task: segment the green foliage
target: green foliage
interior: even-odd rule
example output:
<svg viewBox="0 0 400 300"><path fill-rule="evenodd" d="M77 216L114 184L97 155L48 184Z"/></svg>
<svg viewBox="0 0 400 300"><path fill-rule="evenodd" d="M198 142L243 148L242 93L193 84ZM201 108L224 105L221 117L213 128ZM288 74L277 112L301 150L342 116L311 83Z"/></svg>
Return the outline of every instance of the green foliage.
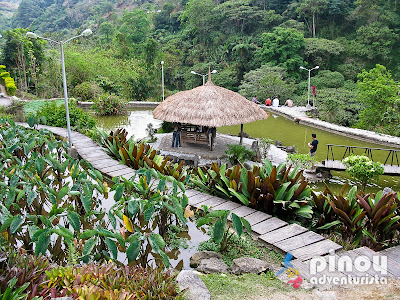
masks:
<svg viewBox="0 0 400 300"><path fill-rule="evenodd" d="M270 64L266 64L255 70L253 70L245 74L240 86L239 87L239 92L244 96L249 98L255 95L261 99L265 99L269 97L291 98L295 90L293 83L288 77L287 73L284 68L275 66L271 66Z"/></svg>
<svg viewBox="0 0 400 300"><path fill-rule="evenodd" d="M294 76L298 73L298 69L303 63L302 55L305 47L305 42L303 34L295 29L291 28L276 27L273 32L263 33L262 38L262 49L259 54L263 63L271 63L283 67L290 75Z"/></svg>
<svg viewBox="0 0 400 300"><path fill-rule="evenodd" d="M316 162L316 161L315 157L312 157L308 154L288 154L286 161L287 165L293 165L297 167L297 166L302 170L312 167Z"/></svg>
<svg viewBox="0 0 400 300"><path fill-rule="evenodd" d="M377 251L383 248L381 247L387 246L394 242L400 227L399 207L400 203L396 192L384 194L380 191L375 195L365 195L361 192L357 193L356 187L351 188L347 196L344 196L345 185L339 194L333 194L327 187L323 193L318 196L314 195L315 207L320 216L317 224L321 226L316 229L332 232L336 232L340 234L343 241L354 244L354 246L366 246Z"/></svg>
<svg viewBox="0 0 400 300"><path fill-rule="evenodd" d="M227 147L229 148L225 151L225 154L232 165L233 164L239 163L243 163L247 160L251 159L256 154L252 150L247 148L247 147L240 144L229 145L228 143Z"/></svg>
<svg viewBox="0 0 400 300"><path fill-rule="evenodd" d="M261 138L259 141L259 148L262 160L265 160L267 157L268 152L270 148L274 141L272 139L266 138Z"/></svg>
<svg viewBox="0 0 400 300"><path fill-rule="evenodd" d="M155 154L158 152L148 144L144 143L138 143L133 140L133 138L127 139L127 133L125 129L118 129L114 132L111 132L109 136L104 131L99 131L102 137L101 144L106 147L106 151L126 165L135 169L143 168L144 167L156 170L162 174L174 177L178 181L188 183L189 177L186 169L183 165L183 160L179 164L171 162L170 158Z"/></svg>
<svg viewBox="0 0 400 300"><path fill-rule="evenodd" d="M379 180L379 176L384 173L384 169L381 163L377 162L373 162L371 159L366 156L355 155L351 155L342 160L342 163L347 167L346 172L356 179L361 181L361 187L362 191L365 191L366 185L373 180Z"/></svg>
<svg viewBox="0 0 400 300"><path fill-rule="evenodd" d="M67 124L66 119L66 112L65 105L59 105L53 101L47 101L37 112L36 110L35 116L47 125L52 126L58 127L62 127L66 128ZM77 107L76 103L70 100L69 105L69 110L71 129L83 132L86 130L95 127L95 120L91 117L89 112L83 110Z"/></svg>
<svg viewBox="0 0 400 300"><path fill-rule="evenodd" d="M169 271L165 272L159 269L145 268L137 266L122 266L112 262L105 262L101 264L90 264L81 266L65 267L58 267L46 272L49 279L48 285L56 288L61 293L66 293L74 298L108 300L109 299L134 299L138 297L144 297L162 299L183 299L183 292L179 292L178 286L175 279L177 277Z"/></svg>
<svg viewBox="0 0 400 300"><path fill-rule="evenodd" d="M94 100L94 103L92 107L95 110L96 114L103 115L112 115L121 114L125 111L128 101L114 94L102 94Z"/></svg>
<svg viewBox="0 0 400 300"><path fill-rule="evenodd" d="M309 201L311 198L311 190L307 183L302 176L302 171L298 172L298 167L291 171L291 167L286 167L283 163L277 167L273 166L266 158L265 163L262 167L254 166L251 171L237 165L226 170L226 165L219 166L213 162L210 169L204 167L193 170L195 176L192 176L191 182L205 192L233 200L276 216L280 218L295 221L303 221L311 218L313 213Z"/></svg>
<svg viewBox="0 0 400 300"><path fill-rule="evenodd" d="M14 96L17 89L14 79L10 76L10 73L5 71L5 67L4 64L0 70L0 82L4 83L8 94L10 96Z"/></svg>
<svg viewBox="0 0 400 300"><path fill-rule="evenodd" d="M364 129L373 130L382 127L383 129L387 125L383 117L386 113L391 117L391 121L400 120L400 116L398 112L391 109L398 107L398 102L399 102L397 94L398 90L398 85L392 77L390 72L382 65L375 65L377 66L369 71L364 70L358 77L359 78L358 85L359 92L358 97L359 101L364 104L364 108L361 112L359 126Z"/></svg>
<svg viewBox="0 0 400 300"><path fill-rule="evenodd" d="M343 88L326 88L317 91L318 95L316 104L318 108L318 118L324 121L337 124L348 127L352 127L358 123L358 118L359 114L363 107L363 104L357 100L357 91L347 89Z"/></svg>
<svg viewBox="0 0 400 300"><path fill-rule="evenodd" d="M229 242L235 232L239 238L242 234L245 227L251 233L251 226L249 222L245 219L236 215L228 210L215 210L208 213L203 217L196 220L196 225L198 228L204 226L204 225L213 226L212 229L213 234L212 238L215 243L219 244L219 250L222 254L227 250ZM231 219L233 224L234 232L230 232L227 226L227 222L229 215Z"/></svg>
<svg viewBox="0 0 400 300"><path fill-rule="evenodd" d="M89 101L95 99L100 93L101 95L101 89L96 85L92 83L88 82L84 82L80 84L79 84L74 88L73 93L74 96L82 101Z"/></svg>
<svg viewBox="0 0 400 300"><path fill-rule="evenodd" d="M340 42L326 39L322 38L305 38L305 49L304 54L306 59L305 60L311 64L319 65L323 70L329 70L333 68L340 60L341 56L345 50L345 47Z"/></svg>

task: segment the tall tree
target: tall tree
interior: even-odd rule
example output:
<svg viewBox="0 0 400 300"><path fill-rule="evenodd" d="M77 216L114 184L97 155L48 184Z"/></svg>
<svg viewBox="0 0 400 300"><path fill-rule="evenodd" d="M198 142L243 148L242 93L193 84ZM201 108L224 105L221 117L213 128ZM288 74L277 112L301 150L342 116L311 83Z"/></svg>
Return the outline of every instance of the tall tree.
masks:
<svg viewBox="0 0 400 300"><path fill-rule="evenodd" d="M316 28L317 18L318 14L322 13L327 7L328 3L328 0L303 0L299 2L297 9L298 12L300 17L304 15L304 17L311 13L312 20L312 24L311 28L312 36L314 39L316 36ZM306 17L305 20L307 21Z"/></svg>

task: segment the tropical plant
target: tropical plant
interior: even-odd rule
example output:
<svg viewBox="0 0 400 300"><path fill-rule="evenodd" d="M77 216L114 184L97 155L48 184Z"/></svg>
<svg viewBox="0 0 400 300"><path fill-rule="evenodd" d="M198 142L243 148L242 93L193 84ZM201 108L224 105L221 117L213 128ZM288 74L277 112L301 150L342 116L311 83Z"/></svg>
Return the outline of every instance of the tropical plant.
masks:
<svg viewBox="0 0 400 300"><path fill-rule="evenodd" d="M90 82L84 82L74 87L73 92L74 96L82 101L89 101L95 99L102 92L100 87Z"/></svg>
<svg viewBox="0 0 400 300"><path fill-rule="evenodd" d="M342 163L347 167L346 172L356 179L361 181L361 190L365 192L366 185L373 180L379 180L379 176L384 173L384 169L381 163L377 162L373 162L371 159L366 156L360 155L351 155L342 160Z"/></svg>
<svg viewBox="0 0 400 300"><path fill-rule="evenodd" d="M51 126L60 127L66 128L67 124L66 117L66 110L65 105L58 105L53 101L47 101L45 105L38 110L35 114L38 120L41 120L41 123ZM69 101L69 111L71 128L78 131L83 132L88 129L92 129L95 125L95 120L91 117L89 112L85 111L82 109L78 108L75 101Z"/></svg>
<svg viewBox="0 0 400 300"><path fill-rule="evenodd" d="M227 147L229 148L225 151L225 154L232 165L233 164L239 163L243 163L247 160L251 159L255 154L252 150L247 148L247 147L240 144L229 145L228 143Z"/></svg>
<svg viewBox="0 0 400 300"><path fill-rule="evenodd" d="M115 157L124 164L135 169L145 167L154 169L163 174L171 176L180 181L186 183L188 182L189 178L186 168L183 166L184 162L182 160L179 164L171 162L170 158L155 154L158 152L148 144L135 142L132 137L127 140L127 133L125 129L118 129L114 132L112 131L108 136L103 130L98 130L102 137L101 144L106 147L106 151L111 155Z"/></svg>
<svg viewBox="0 0 400 300"><path fill-rule="evenodd" d="M211 168L199 167L193 170L194 175L190 181L203 190L211 194L215 194L225 198L232 199L250 207L258 209L285 219L294 220L300 220L304 218L311 218L313 212L309 203L311 196L311 190L298 167L294 168L291 172L291 167L287 167L282 163L278 167L274 166L266 159L262 167L254 166L251 171L237 165L231 168L227 169L224 163L220 168L217 164L212 163Z"/></svg>
<svg viewBox="0 0 400 300"><path fill-rule="evenodd" d="M155 134L157 131L157 129L155 129L152 123L148 123L146 128L146 132L150 138L150 141L153 142L156 140L155 135Z"/></svg>
<svg viewBox="0 0 400 300"><path fill-rule="evenodd" d="M288 165L292 165L297 166L302 170L312 167L316 162L316 161L315 157L312 157L308 154L288 154L287 159L286 157L286 162Z"/></svg>
<svg viewBox="0 0 400 300"><path fill-rule="evenodd" d="M355 246L367 246L375 250L379 250L393 242L398 235L398 230L400 227L400 204L397 193L389 193L385 194L381 191L374 195L369 194L365 195L361 192L357 193L356 187L352 187L346 198L344 195L346 184L338 195L333 194L326 186L324 193L318 196L314 195L314 200L315 208L318 212L319 217L317 225L323 225L316 229L337 232L341 235L343 241L351 243Z"/></svg>
<svg viewBox="0 0 400 300"><path fill-rule="evenodd" d="M268 152L271 146L274 141L272 139L266 138L261 138L259 141L259 147L260 153L262 160L266 159L267 157Z"/></svg>
<svg viewBox="0 0 400 300"><path fill-rule="evenodd" d="M95 99L92 108L95 110L96 114L101 115L112 115L121 114L125 111L128 101L114 94L103 94L96 98Z"/></svg>
<svg viewBox="0 0 400 300"><path fill-rule="evenodd" d="M228 244L234 233L236 233L239 237L242 235L244 227L251 233L251 226L249 222L245 219L236 215L235 213L232 213L228 210L215 210L208 213L203 217L196 220L196 225L198 228L207 225L211 226L213 223L213 240L221 246L219 248L220 252L224 252L227 250ZM231 232L229 230L229 225L227 228L227 222L229 215L232 221L235 232Z"/></svg>

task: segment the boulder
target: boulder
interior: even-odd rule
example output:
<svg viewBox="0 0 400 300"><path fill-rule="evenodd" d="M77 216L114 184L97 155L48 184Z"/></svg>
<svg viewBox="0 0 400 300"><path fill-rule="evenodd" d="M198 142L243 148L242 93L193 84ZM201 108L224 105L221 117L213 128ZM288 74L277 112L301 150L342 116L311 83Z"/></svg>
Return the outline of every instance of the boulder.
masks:
<svg viewBox="0 0 400 300"><path fill-rule="evenodd" d="M203 259L197 269L199 271L205 273L229 273L229 271L228 266L224 263L222 259L216 258L210 258L208 259Z"/></svg>
<svg viewBox="0 0 400 300"><path fill-rule="evenodd" d="M211 295L207 288L201 279L191 270L182 270L178 275L176 279L179 285L181 291L187 289L185 296L185 300L206 300L211 299Z"/></svg>
<svg viewBox="0 0 400 300"><path fill-rule="evenodd" d="M264 261L256 258L246 257L241 257L243 258L234 259L232 264L231 267L231 273L238 275L249 273L259 274L259 273L267 271L269 268L268 264Z"/></svg>
<svg viewBox="0 0 400 300"><path fill-rule="evenodd" d="M201 260L205 259L214 258L222 259L222 255L219 253L211 251L201 251L192 255L192 256L190 259L190 267L195 268L197 268L200 264Z"/></svg>

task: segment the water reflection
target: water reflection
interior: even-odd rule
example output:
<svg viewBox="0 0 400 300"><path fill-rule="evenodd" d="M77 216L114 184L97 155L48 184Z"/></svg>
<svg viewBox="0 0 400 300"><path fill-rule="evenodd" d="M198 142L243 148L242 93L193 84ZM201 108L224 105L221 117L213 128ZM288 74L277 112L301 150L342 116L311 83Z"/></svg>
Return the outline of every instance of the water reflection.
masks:
<svg viewBox="0 0 400 300"><path fill-rule="evenodd" d="M94 115L96 122L97 126L108 132L115 129L120 128L126 129L128 133L128 137L134 135L135 139L143 138L147 136L146 129L148 124L152 123L154 128L159 128L163 122L160 120L153 119L152 110L129 110L126 114L122 115L110 116L100 116Z"/></svg>

